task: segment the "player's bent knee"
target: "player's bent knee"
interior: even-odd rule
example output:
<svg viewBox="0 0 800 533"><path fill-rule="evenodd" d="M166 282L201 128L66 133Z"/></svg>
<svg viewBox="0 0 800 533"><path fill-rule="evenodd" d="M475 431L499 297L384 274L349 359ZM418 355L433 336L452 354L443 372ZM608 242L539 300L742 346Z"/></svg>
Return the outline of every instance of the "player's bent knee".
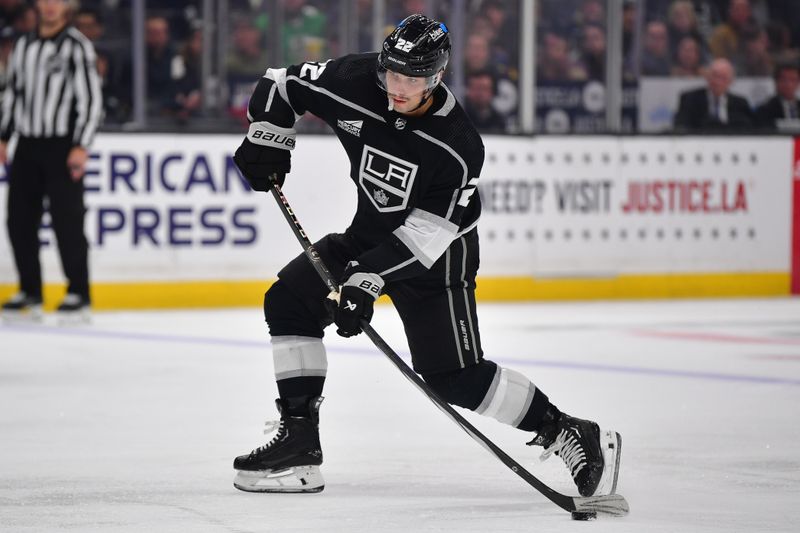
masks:
<svg viewBox="0 0 800 533"><path fill-rule="evenodd" d="M278 279L265 294L264 301L264 316L272 336L299 336L323 338L323 331L320 322L304 304L299 297L288 288L284 282Z"/></svg>
<svg viewBox="0 0 800 533"><path fill-rule="evenodd" d="M454 371L423 375L422 377L437 394L448 403L472 410L477 409L486 396L497 372L497 365L491 361L483 360L478 364Z"/></svg>

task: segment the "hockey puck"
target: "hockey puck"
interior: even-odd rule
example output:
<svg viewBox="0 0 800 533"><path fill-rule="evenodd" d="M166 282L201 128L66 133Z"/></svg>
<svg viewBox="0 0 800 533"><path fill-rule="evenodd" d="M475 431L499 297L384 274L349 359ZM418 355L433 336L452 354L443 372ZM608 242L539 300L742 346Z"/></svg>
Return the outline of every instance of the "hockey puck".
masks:
<svg viewBox="0 0 800 533"><path fill-rule="evenodd" d="M598 517L596 512L581 512L575 511L570 513L573 520L583 521L594 520Z"/></svg>

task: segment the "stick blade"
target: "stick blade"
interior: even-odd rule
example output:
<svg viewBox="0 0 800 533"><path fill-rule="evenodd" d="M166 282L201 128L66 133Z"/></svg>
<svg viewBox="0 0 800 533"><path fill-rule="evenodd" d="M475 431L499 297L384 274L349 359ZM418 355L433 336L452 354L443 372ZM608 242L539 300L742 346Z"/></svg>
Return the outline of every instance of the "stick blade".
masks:
<svg viewBox="0 0 800 533"><path fill-rule="evenodd" d="M616 494L587 497L577 497L573 499L575 507L574 511L581 512L594 512L611 516L626 516L629 512L629 506L627 501L622 495Z"/></svg>

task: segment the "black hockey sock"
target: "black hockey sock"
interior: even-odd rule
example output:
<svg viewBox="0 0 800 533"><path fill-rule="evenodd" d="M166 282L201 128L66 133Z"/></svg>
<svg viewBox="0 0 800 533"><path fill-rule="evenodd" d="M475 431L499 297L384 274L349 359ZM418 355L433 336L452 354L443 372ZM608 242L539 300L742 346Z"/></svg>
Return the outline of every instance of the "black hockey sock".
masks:
<svg viewBox="0 0 800 533"><path fill-rule="evenodd" d="M547 425L560 417L560 411L551 403L546 395L537 388L530 406L526 414L517 426L520 430L538 432L542 427Z"/></svg>
<svg viewBox="0 0 800 533"><path fill-rule="evenodd" d="M547 408L536 426L531 431L535 431L537 435L535 440L539 438L538 444L547 447L555 438L559 420L561 418L562 414L558 408L548 402Z"/></svg>
<svg viewBox="0 0 800 533"><path fill-rule="evenodd" d="M321 396L323 390L325 379L324 377L296 377L277 381L278 389L280 398L284 406L287 410L286 414L290 416L309 417L311 416L309 403L312 398Z"/></svg>

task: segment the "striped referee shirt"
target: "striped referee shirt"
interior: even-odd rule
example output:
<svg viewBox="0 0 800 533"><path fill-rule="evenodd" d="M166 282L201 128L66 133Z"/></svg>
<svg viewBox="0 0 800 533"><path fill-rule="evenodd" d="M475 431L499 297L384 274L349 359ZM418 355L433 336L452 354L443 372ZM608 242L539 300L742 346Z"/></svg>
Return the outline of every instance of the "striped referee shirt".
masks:
<svg viewBox="0 0 800 533"><path fill-rule="evenodd" d="M7 142L15 130L21 137L44 138L71 138L73 145L89 148L102 116L102 97L100 81L96 69L96 55L91 42L74 27L68 26L50 38L42 38L35 32L24 35L17 40L9 60L7 84L2 101L2 113L0 117L0 140Z"/></svg>

